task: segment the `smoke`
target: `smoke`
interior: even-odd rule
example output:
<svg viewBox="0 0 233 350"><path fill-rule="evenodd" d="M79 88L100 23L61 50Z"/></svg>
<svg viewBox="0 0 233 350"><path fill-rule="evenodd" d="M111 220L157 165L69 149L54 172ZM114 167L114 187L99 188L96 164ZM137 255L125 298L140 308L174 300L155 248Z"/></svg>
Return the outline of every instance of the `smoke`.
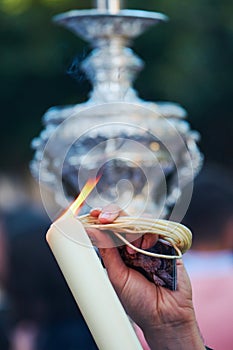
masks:
<svg viewBox="0 0 233 350"><path fill-rule="evenodd" d="M71 63L69 64L67 69L66 70L67 75L79 83L85 81L87 81L87 79L86 75L81 68L81 65L83 61L84 61L88 54L88 51L86 47L82 52L82 53L77 55L73 58Z"/></svg>

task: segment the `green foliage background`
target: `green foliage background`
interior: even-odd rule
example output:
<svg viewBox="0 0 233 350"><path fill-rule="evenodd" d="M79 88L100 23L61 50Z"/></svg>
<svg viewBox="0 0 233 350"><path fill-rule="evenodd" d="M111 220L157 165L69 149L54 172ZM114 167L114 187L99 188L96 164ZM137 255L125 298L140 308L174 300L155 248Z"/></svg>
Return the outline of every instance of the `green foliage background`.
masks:
<svg viewBox="0 0 233 350"><path fill-rule="evenodd" d="M233 150L233 114L233 2L226 0L152 0L145 1L128 0L127 7L166 13L170 18L169 22L150 29L135 41L134 49L138 55L144 59L146 67L137 80L135 85L143 99L150 100L165 100L178 102L188 110L190 123L194 129L200 131L202 138L200 146L207 160L220 163L232 169ZM1 171L24 171L33 155L30 146L31 139L39 134L42 128L41 117L50 106L77 103L86 100L90 85L79 71L73 80L67 73L74 58L79 63L89 51L87 44L64 29L54 25L50 19L53 15L72 9L91 8L91 1L71 0L0 0L0 74L1 124L0 133L1 145L0 149Z"/></svg>

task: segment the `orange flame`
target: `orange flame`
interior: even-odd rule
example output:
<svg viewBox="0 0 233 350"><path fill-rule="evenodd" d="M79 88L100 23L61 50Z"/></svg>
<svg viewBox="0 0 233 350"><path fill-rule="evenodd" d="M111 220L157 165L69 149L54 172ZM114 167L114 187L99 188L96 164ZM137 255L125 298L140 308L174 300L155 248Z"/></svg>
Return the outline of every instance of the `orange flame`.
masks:
<svg viewBox="0 0 233 350"><path fill-rule="evenodd" d="M73 215L77 215L80 209L80 208L88 196L92 191L99 181L100 180L100 176L94 179L89 179L86 183L82 189L80 193L73 203L70 205L69 209L72 213Z"/></svg>

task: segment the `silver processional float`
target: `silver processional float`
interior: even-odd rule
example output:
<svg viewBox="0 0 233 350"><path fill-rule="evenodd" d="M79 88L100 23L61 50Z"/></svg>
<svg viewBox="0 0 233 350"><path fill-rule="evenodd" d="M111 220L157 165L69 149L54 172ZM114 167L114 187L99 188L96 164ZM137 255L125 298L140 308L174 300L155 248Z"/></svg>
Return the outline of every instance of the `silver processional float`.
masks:
<svg viewBox="0 0 233 350"><path fill-rule="evenodd" d="M82 62L81 68L91 82L93 87L88 100L84 103L67 106L51 107L43 117L44 129L39 136L33 140L32 145L35 155L31 165L32 174L43 184L49 186L54 192L56 201L62 207L66 207L69 202L75 198L88 178L102 176L95 190L87 202L89 208L114 202L132 214L152 213L157 217L182 219L190 201L192 190L192 180L202 166L202 156L196 145L199 138L198 132L191 130L186 118L186 111L180 105L170 102L152 102L141 99L132 84L137 74L143 67L143 62L130 48L132 40L150 27L168 19L164 14L139 10L121 9L120 0L97 0L95 9L83 10L73 10L54 17L54 22L68 29L90 43L92 50L88 57ZM177 206L184 187L189 188L184 204Z"/></svg>

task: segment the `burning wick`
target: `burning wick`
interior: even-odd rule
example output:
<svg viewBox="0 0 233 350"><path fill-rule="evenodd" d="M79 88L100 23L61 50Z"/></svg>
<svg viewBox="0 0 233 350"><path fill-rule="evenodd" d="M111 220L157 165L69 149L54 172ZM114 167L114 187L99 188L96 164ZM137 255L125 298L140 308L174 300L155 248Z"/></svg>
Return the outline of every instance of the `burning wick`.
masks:
<svg viewBox="0 0 233 350"><path fill-rule="evenodd" d="M70 206L68 210L70 210L71 211L73 215L77 215L81 207L86 199L93 190L99 181L100 180L100 176L95 179L89 179L84 186L78 196Z"/></svg>

